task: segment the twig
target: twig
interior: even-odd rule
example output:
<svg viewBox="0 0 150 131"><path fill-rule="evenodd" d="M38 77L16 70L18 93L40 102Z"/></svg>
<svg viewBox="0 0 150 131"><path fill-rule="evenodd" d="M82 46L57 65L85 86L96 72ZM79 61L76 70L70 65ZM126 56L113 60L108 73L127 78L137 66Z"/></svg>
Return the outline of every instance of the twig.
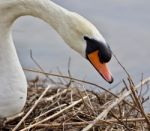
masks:
<svg viewBox="0 0 150 131"><path fill-rule="evenodd" d="M140 99L144 98L142 96L142 88L143 90L142 86L141 84L141 86L138 98ZM141 81L143 81L144 77L143 72L141 76Z"/></svg>
<svg viewBox="0 0 150 131"><path fill-rule="evenodd" d="M113 54L113 55L119 64L123 69L126 73L127 74L130 85L130 88L132 92L132 96L134 97L132 97L134 102L136 103L140 110L142 115L144 116L149 127L149 131L150 129L150 122L145 113L142 105L140 101L140 99L138 99L138 96L136 91L138 90L135 90L135 86L131 77L127 70L125 68L120 62L114 53ZM142 85L141 86L142 88Z"/></svg>
<svg viewBox="0 0 150 131"><path fill-rule="evenodd" d="M130 94L131 99L132 99L134 104L131 106L134 107L135 110L135 107L137 111L140 112L141 112L137 106L135 106L136 104L136 102L134 98L133 94ZM129 90L129 88L124 80L123 81L123 82L125 86L125 87L127 90L128 92Z"/></svg>
<svg viewBox="0 0 150 131"><path fill-rule="evenodd" d="M92 123L92 121L86 121L82 122L72 122L64 123L63 126L71 126L75 127L76 126L83 127L89 124L90 123ZM35 127L43 128L41 127L54 128L59 128L60 127L61 129L62 123L58 123L52 122L48 124L39 124ZM118 122L119 121L115 119L112 119L108 120L99 120L96 124L96 126L101 126L101 124L106 124L110 125L110 124ZM132 118L130 119L121 119L123 123L124 122L141 122L145 121L145 118Z"/></svg>
<svg viewBox="0 0 150 131"><path fill-rule="evenodd" d="M52 86L48 86L41 95L32 107L21 120L15 127L12 131L16 131L19 127L30 114L35 108L43 97L51 87Z"/></svg>
<svg viewBox="0 0 150 131"><path fill-rule="evenodd" d="M5 121L4 122L5 124L15 120L16 119L22 117L24 114L24 112L21 112L21 113L14 115L16 116L11 117L7 117Z"/></svg>
<svg viewBox="0 0 150 131"><path fill-rule="evenodd" d="M20 131L24 131L32 128L37 126L38 125L47 121L58 116L64 112L70 109L81 102L82 102L82 99L78 100L74 102L70 105L56 113L40 121L25 128ZM83 98L83 99L87 99L87 96L86 96L84 97Z"/></svg>
<svg viewBox="0 0 150 131"><path fill-rule="evenodd" d="M55 74L53 73L49 73L36 70L23 68L25 71L29 71L30 72L42 74L49 75L57 77L61 77L67 79L71 80L69 79L83 83L92 85L101 89L107 92L116 97L119 97L115 95L115 94L101 86L98 85L94 83L83 80L82 80L75 78L72 77L71 79L69 76Z"/></svg>
<svg viewBox="0 0 150 131"><path fill-rule="evenodd" d="M90 105L88 105L88 103L84 101L82 94L79 89L77 88L76 89L81 98L83 99L83 103L85 106L87 111L89 115L90 114L90 117L92 114L96 114L94 110ZM88 99L90 101L88 94L86 93L86 95ZM88 108L88 107L90 107ZM89 109L90 108L90 110ZM86 91L85 91L86 92ZM91 113L92 112L92 113Z"/></svg>
<svg viewBox="0 0 150 131"><path fill-rule="evenodd" d="M129 127L125 124L124 123L121 118L120 120L112 111L110 111L111 115L118 120L118 122L122 125L129 131L130 131Z"/></svg>
<svg viewBox="0 0 150 131"><path fill-rule="evenodd" d="M69 79L83 83L92 85L101 89L109 93L115 97L118 98L118 96L113 93L109 90L105 89L105 88L94 83L83 80L82 80L75 78L72 77L71 79L70 77L63 75L59 75L57 74L44 72L36 70L23 68L25 71L29 71L30 72L42 74L51 75L52 76L65 78L71 80ZM140 112L140 110L128 102L124 100L123 99L124 102L134 108L138 111Z"/></svg>
<svg viewBox="0 0 150 131"><path fill-rule="evenodd" d="M43 101L47 102L50 101L51 101L55 98L61 95L66 93L68 90L69 89L66 89L62 90L62 91L58 93L53 95L54 96L48 97L42 100Z"/></svg>
<svg viewBox="0 0 150 131"><path fill-rule="evenodd" d="M44 70L33 56L32 50L30 48L30 57L31 59L39 69L43 72L46 72ZM50 76L45 74L46 77L53 83L55 83L54 80L53 80L49 77Z"/></svg>
<svg viewBox="0 0 150 131"><path fill-rule="evenodd" d="M51 75L52 76L65 78L71 80L69 79L76 81L87 84L92 85L101 89L107 92L117 98L119 97L113 93L109 90L105 89L105 88L94 83L83 80L82 80L75 78L72 77L71 79L70 77L63 75L59 75L57 74L44 72L36 70L23 68L25 71L29 71L30 72L42 74ZM124 102L134 108L138 111L140 112L140 110L128 102L124 100L123 99Z"/></svg>
<svg viewBox="0 0 150 131"><path fill-rule="evenodd" d="M93 122L84 128L83 129L82 131L87 131L91 129L99 120L104 119L112 108L118 104L126 97L132 93L132 91L130 90L126 92L118 98L115 99L113 103L108 106L107 109L106 109L95 118L95 120L93 120ZM140 86L141 88L141 84L143 84L142 85L150 81L150 77L146 79L141 82L140 83L140 84L139 84L133 89L137 90Z"/></svg>
<svg viewBox="0 0 150 131"><path fill-rule="evenodd" d="M69 58L68 63L68 74L70 78L72 78L70 70L71 60L70 56ZM72 79L70 79L69 83L67 84L68 88L71 84L72 82Z"/></svg>
<svg viewBox="0 0 150 131"><path fill-rule="evenodd" d="M115 58L118 63L123 69L127 75L129 78L130 76L130 75L126 69L121 63L118 59L116 55L113 53L114 58Z"/></svg>
<svg viewBox="0 0 150 131"><path fill-rule="evenodd" d="M63 85L67 85L68 83L68 81L66 79L58 78L58 83L62 83ZM59 67L55 68L57 69L58 74L63 75L63 74L60 68Z"/></svg>
<svg viewBox="0 0 150 131"><path fill-rule="evenodd" d="M89 95L86 90L84 86L84 84L82 87L85 93L88 97L89 107L93 112L94 115L98 115L97 114L93 106L90 98ZM78 89L78 91L79 91L79 90ZM88 103L87 102L87 104L88 104Z"/></svg>
<svg viewBox="0 0 150 131"><path fill-rule="evenodd" d="M131 83L130 88L131 90L137 105L141 111L141 113L143 116L144 118L145 116L145 119L149 127L150 130L150 122L145 112L144 111L143 107L140 101L140 99L138 99L138 96L136 92L135 87L131 82L130 85Z"/></svg>
<svg viewBox="0 0 150 131"><path fill-rule="evenodd" d="M62 104L62 105L52 108L52 109L45 112L41 114L35 118L34 118L36 121L41 117L45 116L49 113L58 109L61 107L61 108L67 106L67 104Z"/></svg>

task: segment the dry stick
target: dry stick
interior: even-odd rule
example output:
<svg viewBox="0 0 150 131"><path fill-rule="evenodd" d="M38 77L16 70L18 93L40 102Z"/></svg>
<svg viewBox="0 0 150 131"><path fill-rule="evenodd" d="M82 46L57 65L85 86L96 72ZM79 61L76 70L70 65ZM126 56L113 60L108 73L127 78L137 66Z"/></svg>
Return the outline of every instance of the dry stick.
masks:
<svg viewBox="0 0 150 131"><path fill-rule="evenodd" d="M140 91L138 98L141 99L143 98L142 93L142 85ZM141 78L141 82L144 78L143 79L144 75L144 74L142 72Z"/></svg>
<svg viewBox="0 0 150 131"><path fill-rule="evenodd" d="M71 65L71 58L69 57L67 69L68 69L68 74L71 79L70 65ZM72 81L70 78L69 82L65 81L65 79L62 79L67 83L66 86L69 87L71 85ZM59 74L62 75L62 73L59 68L59 66L57 69ZM60 80L61 82L61 79ZM63 82L62 81L62 83L63 83Z"/></svg>
<svg viewBox="0 0 150 131"><path fill-rule="evenodd" d="M66 106L67 106L67 104L63 104L59 106L58 106L47 111L41 114L35 118L34 118L36 121L41 117L45 116L49 113L58 109L60 109L60 106L62 108Z"/></svg>
<svg viewBox="0 0 150 131"><path fill-rule="evenodd" d="M66 119L60 123L62 127L63 126L64 128L65 124L66 123L74 117L76 117L78 113L78 110L77 112L73 111L71 116L68 116L70 117ZM69 113L69 112L68 111L68 113ZM66 114L67 116L67 113Z"/></svg>
<svg viewBox="0 0 150 131"><path fill-rule="evenodd" d="M93 112L96 116L97 114L95 110L89 97L89 95L86 90L84 86L83 87L84 91L88 97L89 107Z"/></svg>
<svg viewBox="0 0 150 131"><path fill-rule="evenodd" d="M70 70L71 60L70 56L69 58L68 63L68 74L70 78L72 77ZM67 85L69 88L70 84L71 86L72 80L71 78L69 82Z"/></svg>
<svg viewBox="0 0 150 131"><path fill-rule="evenodd" d="M92 111L92 114L95 114L95 111L83 100L83 104L84 104L89 115L90 114L91 116L91 112L90 111ZM80 92L78 88L76 88L78 93L82 99L83 99L82 93ZM89 98L88 94L85 95L87 95L87 99L88 97ZM90 99L88 99L88 100L89 100ZM89 108L88 109L88 107L89 107ZM90 107L90 110L89 109Z"/></svg>
<svg viewBox="0 0 150 131"><path fill-rule="evenodd" d="M122 68L125 72L127 74L130 85L133 84L135 86L133 81L129 73L128 72L125 67L121 63L115 54L113 53L113 55L118 63ZM135 104L135 106L137 104L136 101L134 97L133 94L130 95L132 99ZM131 87L131 86L130 86ZM141 87L142 87L142 86ZM127 87L128 88L128 87ZM138 105L137 105L138 106Z"/></svg>
<svg viewBox="0 0 150 131"><path fill-rule="evenodd" d="M68 79L69 79L80 82L87 84L89 84L97 87L109 93L115 97L117 98L119 97L110 91L101 86L98 85L94 83L83 80L82 80L75 78L72 77L72 78L69 77L64 75L60 75L52 73L48 73L36 70L23 68L25 71L34 72L32 73L37 73L41 74L54 76L57 77L62 77ZM124 100L123 99L124 102L135 109L140 112L140 110L128 102Z"/></svg>
<svg viewBox="0 0 150 131"><path fill-rule="evenodd" d="M37 73L41 74L54 76L57 77L62 77L68 79L69 79L80 82L87 84L89 84L97 87L109 93L115 97L117 98L119 97L110 91L101 86L98 85L94 83L83 80L82 80L75 78L69 76L69 77L64 75L60 75L52 73L49 73L41 71L30 69L22 68L26 71L33 72L33 73ZM138 111L140 111L138 109L131 104L126 101L124 101L124 102L134 108Z"/></svg>
<svg viewBox="0 0 150 131"><path fill-rule="evenodd" d="M16 131L19 127L25 120L35 108L43 97L51 87L52 86L48 86L41 95L32 107L21 120L15 127L12 131Z"/></svg>
<svg viewBox="0 0 150 131"><path fill-rule="evenodd" d="M147 83L146 87L147 86L146 90L144 91L143 96L147 94L149 92L150 88L150 87Z"/></svg>
<svg viewBox="0 0 150 131"><path fill-rule="evenodd" d="M62 123L58 123L52 122L53 123L45 124L39 124L35 127L43 128L41 127L54 128L59 128L60 127L61 129ZM83 127L87 125L89 124L87 123L92 123L92 121L86 121L84 122L72 122L64 123L64 126L78 126ZM110 124L118 122L118 120L114 119L109 119L111 120L108 120L104 121L106 120L101 120L96 123L96 126L102 126L100 125L105 123L106 124ZM141 122L145 121L145 118L132 118L130 119L120 119L124 122L127 122L125 121L130 122Z"/></svg>
<svg viewBox="0 0 150 131"><path fill-rule="evenodd" d="M135 95L134 96L133 91L130 95L132 99L135 106L138 107L139 107L136 100ZM131 78L130 77L129 75L128 79L130 87L129 85L129 87L132 92L133 90L133 86L135 86L133 83ZM140 111L141 113L141 110Z"/></svg>
<svg viewBox="0 0 150 131"><path fill-rule="evenodd" d="M74 102L70 105L56 113L40 121L25 128L19 131L24 131L32 128L35 127L40 124L45 122L58 116L64 112L70 109L76 105L82 102L84 100L82 99L87 99L87 96L83 97L83 98L78 100Z"/></svg>
<svg viewBox="0 0 150 131"><path fill-rule="evenodd" d="M123 82L127 91L129 91L129 88L126 83L124 79ZM136 105L136 103L134 98L132 94L130 94L130 96L132 99L135 105Z"/></svg>
<svg viewBox="0 0 150 131"><path fill-rule="evenodd" d="M125 87L127 90L128 92L129 90L129 88L126 83L124 79L123 82L125 86ZM134 105L136 105L136 102L132 94L130 94L131 99L132 98ZM136 107L133 109L137 108L139 111L140 113L140 111L137 106L133 106Z"/></svg>
<svg viewBox="0 0 150 131"><path fill-rule="evenodd" d="M62 99L62 95L60 95L57 102L57 106L59 106L60 108L59 107L59 111L61 111L63 109L60 107L60 101ZM63 111L62 116L62 120L65 120L65 113Z"/></svg>
<svg viewBox="0 0 150 131"><path fill-rule="evenodd" d="M66 93L68 90L69 89L65 89L60 92L50 97L48 97L42 100L43 101L47 102L50 101L51 101L55 98Z"/></svg>
<svg viewBox="0 0 150 131"><path fill-rule="evenodd" d="M22 117L24 114L24 112L21 112L21 113L14 115L16 116L8 117L7 116L6 121L4 121L5 124L15 120L16 119Z"/></svg>
<svg viewBox="0 0 150 131"><path fill-rule="evenodd" d="M120 119L111 111L110 110L111 115L118 120L118 122L126 128L126 130L130 131L129 127Z"/></svg>
<svg viewBox="0 0 150 131"><path fill-rule="evenodd" d="M41 71L46 72L44 70L36 60L33 56L32 50L30 48L30 57L31 59L35 64ZM53 80L48 76L50 75L46 75L45 73L45 75L48 79L49 80L53 83L55 83L54 80Z"/></svg>
<svg viewBox="0 0 150 131"><path fill-rule="evenodd" d="M135 90L135 86L131 83L129 84L131 84L130 88L134 97L135 100L138 106L141 111L141 113L143 116L144 118L145 116L145 119L149 127L150 130L150 122L146 114L140 101L138 98L137 94Z"/></svg>
<svg viewBox="0 0 150 131"><path fill-rule="evenodd" d="M132 93L133 98L132 96L134 103L135 101L135 103L139 108L142 115L144 116L147 123L149 127L150 130L150 122L147 116L146 117L146 113L145 113L142 105L139 99L138 98L137 93L135 89L135 86L133 82L131 77L130 76L130 75L125 68L120 62L117 57L116 57L114 53L113 54L115 58L119 64L123 69L126 73L127 74L130 85L130 89ZM142 85L141 86L142 88Z"/></svg>
<svg viewBox="0 0 150 131"><path fill-rule="evenodd" d="M36 73L47 75L49 75L57 77L62 77L68 79L69 79L80 82L92 85L97 87L107 92L116 97L119 97L115 95L115 94L101 86L98 85L94 83L83 80L82 80L75 78L63 75L60 75L52 73L48 73L36 70L23 68L23 70L31 72Z"/></svg>
<svg viewBox="0 0 150 131"><path fill-rule="evenodd" d="M129 79L130 77L130 75L126 69L121 63L115 54L113 52L113 55L118 63L122 68L125 72L127 75ZM131 97L135 105L136 105L136 102L132 94L130 94ZM131 83L133 83L133 82L131 78ZM126 88L127 89L129 90L127 85ZM124 80L124 84L126 85L125 82Z"/></svg>
<svg viewBox="0 0 150 131"><path fill-rule="evenodd" d="M130 94L131 99L132 98L134 105L136 105L136 102L133 95L134 94ZM125 86L125 87L127 90L128 92L129 90L129 88L126 83L124 79L123 82ZM129 110L128 113L129 113L135 108L133 108ZM133 106L135 107L139 110L137 106ZM138 114L140 112L142 112L140 111L138 112L136 113ZM142 86L141 85L141 87L142 87ZM128 116L128 115L127 114L127 116Z"/></svg>
<svg viewBox="0 0 150 131"><path fill-rule="evenodd" d="M118 104L126 97L132 93L132 91L130 90L126 92L118 98L115 99L113 103L108 106L107 109L106 109L95 118L95 121L94 119L92 123L91 123L82 130L83 131L87 131L91 129L99 120L104 119L112 108ZM150 81L150 77L146 79L141 82L140 83L140 84L139 84L133 89L136 90L140 87L141 87L141 84L143 85L144 84Z"/></svg>

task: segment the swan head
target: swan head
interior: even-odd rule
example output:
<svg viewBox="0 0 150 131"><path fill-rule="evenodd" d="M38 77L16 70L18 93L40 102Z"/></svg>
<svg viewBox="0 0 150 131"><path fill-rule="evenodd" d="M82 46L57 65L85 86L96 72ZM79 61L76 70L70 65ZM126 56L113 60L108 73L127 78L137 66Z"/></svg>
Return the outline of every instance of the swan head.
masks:
<svg viewBox="0 0 150 131"><path fill-rule="evenodd" d="M111 83L113 82L113 78L109 69L107 65L107 64L110 60L112 56L112 53L110 48L108 44L104 43L101 41L94 38L88 37L89 36L84 36L85 44L86 42L85 55L86 53L85 57L95 68L98 72L107 82Z"/></svg>
<svg viewBox="0 0 150 131"><path fill-rule="evenodd" d="M69 18L66 23L67 23L67 25L63 27L65 28L61 34L66 43L68 43L69 46L80 54L90 62L98 72L107 82L111 83L113 82L113 78L107 64L110 60L112 56L112 52L109 46L103 37L94 25L87 20L81 16L75 13L71 13L71 15L69 15ZM68 34L65 33L68 32ZM65 30L66 29L68 30Z"/></svg>

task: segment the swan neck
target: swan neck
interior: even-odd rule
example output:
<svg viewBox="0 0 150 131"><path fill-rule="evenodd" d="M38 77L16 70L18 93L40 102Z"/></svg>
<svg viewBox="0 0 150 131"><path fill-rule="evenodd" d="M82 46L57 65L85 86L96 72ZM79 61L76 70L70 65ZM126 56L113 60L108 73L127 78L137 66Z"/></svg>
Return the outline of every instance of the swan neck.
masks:
<svg viewBox="0 0 150 131"><path fill-rule="evenodd" d="M32 16L37 17L43 20L53 27L55 30L59 32L59 27L62 26L63 22L62 23L63 19L66 19L66 17L69 12L65 9L54 3L50 0L10 0L12 1L6 0L6 2L2 2L5 4L0 4L0 11L2 8L2 13L1 11L0 16L3 16L4 19L2 20L7 24L7 28L9 24L11 26L18 17L28 15Z"/></svg>

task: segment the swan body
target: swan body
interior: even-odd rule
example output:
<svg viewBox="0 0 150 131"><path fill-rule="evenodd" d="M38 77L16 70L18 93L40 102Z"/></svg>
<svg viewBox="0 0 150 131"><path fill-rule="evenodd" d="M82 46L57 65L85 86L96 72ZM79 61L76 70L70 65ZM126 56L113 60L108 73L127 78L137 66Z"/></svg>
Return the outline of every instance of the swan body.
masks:
<svg viewBox="0 0 150 131"><path fill-rule="evenodd" d="M93 24L92 24L87 20L81 16L73 12L71 12L63 8L49 0L0 0L0 118L8 117L16 114L20 112L24 106L26 101L27 93L27 84L25 76L19 61L13 41L11 31L14 22L18 17L22 16L29 15L40 18L46 22L55 29L65 42L73 49L89 60L96 69L102 75L104 79L111 83L112 79L111 75L107 67L103 68L103 65L109 61L111 57L111 53L110 49L105 40ZM101 57L102 62L100 62L100 59L95 61L96 57L94 56ZM102 66L96 63L101 63ZM100 56L99 49L101 53L102 52Z"/></svg>

